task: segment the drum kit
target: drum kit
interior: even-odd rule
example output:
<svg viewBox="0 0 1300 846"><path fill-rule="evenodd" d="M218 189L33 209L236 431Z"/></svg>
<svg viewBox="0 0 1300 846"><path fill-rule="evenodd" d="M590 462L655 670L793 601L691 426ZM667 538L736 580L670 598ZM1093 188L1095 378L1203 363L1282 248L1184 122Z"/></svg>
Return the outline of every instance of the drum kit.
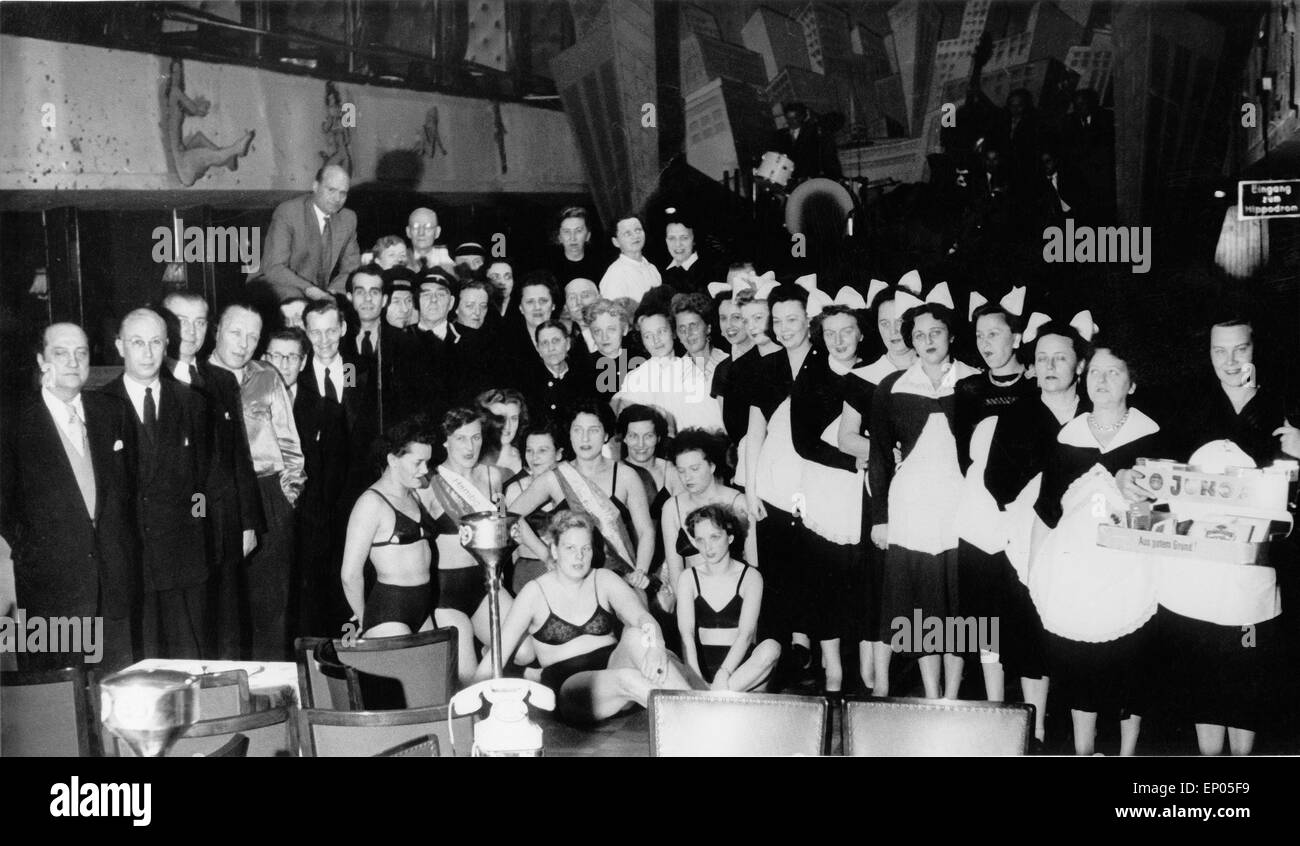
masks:
<svg viewBox="0 0 1300 846"><path fill-rule="evenodd" d="M838 208L843 217L842 233L851 237L854 233L854 221L862 207L858 191L863 180L837 179L818 177L806 179L791 185L795 170L794 162L789 156L775 151L767 151L762 157L757 167L753 169L754 183L753 201L757 204L762 200L781 207L786 229L792 233L803 233L808 224L805 218L805 207L811 201L819 207L825 204Z"/></svg>

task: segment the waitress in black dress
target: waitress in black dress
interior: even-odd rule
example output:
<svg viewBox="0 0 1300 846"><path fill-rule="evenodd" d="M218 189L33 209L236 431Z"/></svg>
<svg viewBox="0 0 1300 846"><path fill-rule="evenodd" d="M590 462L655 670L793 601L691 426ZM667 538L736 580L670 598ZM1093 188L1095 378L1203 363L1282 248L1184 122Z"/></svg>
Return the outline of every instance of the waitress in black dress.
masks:
<svg viewBox="0 0 1300 846"><path fill-rule="evenodd" d="M1135 357L1122 346L1108 340L1095 348L1085 368L1087 390L1094 410L1074 417L1060 432L1046 468L1035 510L1038 517L1031 543L1029 590L1047 631L1051 673L1062 701L1071 709L1076 754L1091 755L1094 751L1098 715L1119 716L1122 756L1135 754L1142 714L1150 705L1150 677L1155 638L1157 562L1149 555L1097 546L1098 525L1124 525L1130 500L1128 479L1138 458L1165 455L1166 437L1152 418L1127 403L1137 384Z"/></svg>
<svg viewBox="0 0 1300 846"><path fill-rule="evenodd" d="M1165 669L1169 672L1169 699L1182 717L1195 723L1199 750L1206 755L1222 754L1226 740L1232 755L1250 754L1257 730L1265 726L1280 696L1280 677L1283 672L1281 602L1276 569L1295 566L1294 543L1288 539L1270 543L1270 566L1248 566L1182 558L1161 560L1159 586L1159 621ZM1269 466L1276 461L1300 458L1300 433L1288 423L1281 393L1255 376L1254 331L1249 322L1234 318L1214 325L1208 338L1214 379L1190 392L1175 420L1176 454L1208 472L1221 472L1224 466Z"/></svg>
<svg viewBox="0 0 1300 846"><path fill-rule="evenodd" d="M1000 663L1006 672L1019 674L1024 701L1035 706L1035 736L1040 744L1044 739L1049 684L1045 630L1028 590L1028 554L1035 517L1033 506L1039 495L1043 472L1055 448L1057 436L1064 425L1091 408L1087 397L1080 394L1079 379L1092 348L1075 327L1035 312L1024 332L1024 342L1031 351L1037 396L1011 405L997 417L982 478L983 486L998 508L1005 545L998 555L1005 563L999 638Z"/></svg>

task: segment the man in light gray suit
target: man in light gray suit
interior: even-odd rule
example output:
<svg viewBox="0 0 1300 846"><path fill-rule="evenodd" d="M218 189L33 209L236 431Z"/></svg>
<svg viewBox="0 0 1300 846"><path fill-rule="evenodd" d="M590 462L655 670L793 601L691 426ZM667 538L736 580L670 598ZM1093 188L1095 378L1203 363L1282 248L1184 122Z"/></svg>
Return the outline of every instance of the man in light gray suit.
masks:
<svg viewBox="0 0 1300 846"><path fill-rule="evenodd" d="M350 185L350 177L344 169L336 165L326 165L318 172L310 193L283 202L274 211L262 254L262 272L252 280L268 283L279 301L302 295L310 299L327 299L334 293L344 293L347 277L360 265L360 254L356 238L356 214L344 207Z"/></svg>

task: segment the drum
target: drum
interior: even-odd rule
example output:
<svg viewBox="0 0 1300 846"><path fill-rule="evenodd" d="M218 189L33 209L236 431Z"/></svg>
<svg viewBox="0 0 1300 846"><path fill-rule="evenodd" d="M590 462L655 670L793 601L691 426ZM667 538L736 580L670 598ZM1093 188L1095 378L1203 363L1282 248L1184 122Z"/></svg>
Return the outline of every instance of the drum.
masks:
<svg viewBox="0 0 1300 846"><path fill-rule="evenodd" d="M827 178L819 177L803 181L790 195L785 210L785 224L788 232L809 234L820 231L831 237L838 238L846 234L849 221L858 209L859 202L854 192L842 182Z"/></svg>
<svg viewBox="0 0 1300 846"><path fill-rule="evenodd" d="M756 179L770 188L783 189L787 186L794 171L794 163L791 158L779 152L769 151L764 154L759 165L753 172Z"/></svg>

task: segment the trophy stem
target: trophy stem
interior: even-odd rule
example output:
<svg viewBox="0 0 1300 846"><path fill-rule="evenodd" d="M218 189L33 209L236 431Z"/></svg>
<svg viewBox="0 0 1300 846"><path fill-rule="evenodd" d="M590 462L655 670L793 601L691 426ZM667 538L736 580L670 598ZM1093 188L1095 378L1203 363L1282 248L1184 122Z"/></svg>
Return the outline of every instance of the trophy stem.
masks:
<svg viewBox="0 0 1300 846"><path fill-rule="evenodd" d="M501 571L499 566L489 566L487 568L487 588L489 608L490 650L494 680L502 677L503 661L501 639L501 620L499 594L501 583Z"/></svg>

